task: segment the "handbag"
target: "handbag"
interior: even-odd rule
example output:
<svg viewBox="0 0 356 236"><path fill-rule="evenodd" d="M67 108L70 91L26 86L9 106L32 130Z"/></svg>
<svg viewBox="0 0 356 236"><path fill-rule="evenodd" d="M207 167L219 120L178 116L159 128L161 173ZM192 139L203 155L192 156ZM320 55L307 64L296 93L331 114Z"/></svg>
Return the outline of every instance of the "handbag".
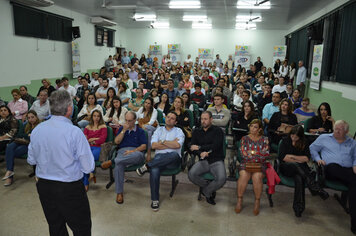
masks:
<svg viewBox="0 0 356 236"><path fill-rule="evenodd" d="M246 165L246 171L252 173L258 172L262 172L262 164L258 162L247 162Z"/></svg>
<svg viewBox="0 0 356 236"><path fill-rule="evenodd" d="M146 125L150 120L150 118L146 116L147 117L141 118L138 120L138 124L140 128L143 128L145 124ZM151 125L156 128L158 125L158 123L156 119L155 122Z"/></svg>
<svg viewBox="0 0 356 236"><path fill-rule="evenodd" d="M114 146L116 145L112 142L106 142L101 145L101 148L99 156L99 161L102 162L107 161L109 157L109 154L113 146Z"/></svg>
<svg viewBox="0 0 356 236"><path fill-rule="evenodd" d="M192 130L188 125L187 127L183 127L186 137L187 138L192 138Z"/></svg>
<svg viewBox="0 0 356 236"><path fill-rule="evenodd" d="M22 138L15 138L13 142L17 143L15 144L24 145L29 145L30 141L26 139Z"/></svg>

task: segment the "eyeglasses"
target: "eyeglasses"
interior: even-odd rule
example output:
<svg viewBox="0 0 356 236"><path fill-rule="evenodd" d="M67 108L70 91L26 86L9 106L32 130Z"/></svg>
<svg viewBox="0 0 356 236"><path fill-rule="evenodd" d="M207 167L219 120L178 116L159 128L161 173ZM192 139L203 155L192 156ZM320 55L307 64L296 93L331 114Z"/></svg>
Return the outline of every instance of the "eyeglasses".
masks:
<svg viewBox="0 0 356 236"><path fill-rule="evenodd" d="M129 120L125 119L126 122L131 122L136 120Z"/></svg>

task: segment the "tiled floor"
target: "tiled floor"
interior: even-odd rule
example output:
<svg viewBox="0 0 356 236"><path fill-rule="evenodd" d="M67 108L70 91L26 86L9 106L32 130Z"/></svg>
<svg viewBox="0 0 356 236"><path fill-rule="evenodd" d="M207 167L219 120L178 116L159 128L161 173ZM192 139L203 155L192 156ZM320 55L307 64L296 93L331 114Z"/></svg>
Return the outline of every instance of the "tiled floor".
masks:
<svg viewBox="0 0 356 236"><path fill-rule="evenodd" d="M273 197L274 207L270 209L265 194L261 200L261 214L255 217L252 212L254 199L251 186L249 186L244 197L244 208L238 216L233 210L236 203L236 196L235 191L237 185L233 182L227 182L224 188L218 191L215 206L211 206L204 201L197 201L197 194L198 188L187 181L186 172L179 175L180 182L173 197L169 198L170 184L170 179L162 176L161 183L161 207L159 212L153 212L150 207L150 191L147 174L142 178L137 177L135 173L128 173L128 177L134 183L125 183L125 201L122 206L115 203L114 185L108 190L104 188L108 180L107 172L98 171L97 184L91 184L88 194L91 208L93 226L92 231L93 235L180 235L265 235L351 235L350 230L349 217L332 197L325 201L307 194L306 198L307 204L302 218L296 218L293 213L292 206L293 192L289 188L278 186L276 193ZM32 171L24 160L16 160L15 181L13 185L9 187L0 186L0 236L33 236L48 235L48 227L37 194L34 180L26 176ZM4 176L4 163L0 163L0 176Z"/></svg>

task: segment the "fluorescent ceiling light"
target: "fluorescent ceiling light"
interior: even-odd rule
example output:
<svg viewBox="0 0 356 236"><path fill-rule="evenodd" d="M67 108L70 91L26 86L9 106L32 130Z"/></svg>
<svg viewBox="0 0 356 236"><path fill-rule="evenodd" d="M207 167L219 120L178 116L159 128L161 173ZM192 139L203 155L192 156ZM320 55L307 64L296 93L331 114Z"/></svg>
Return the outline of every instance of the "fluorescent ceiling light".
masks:
<svg viewBox="0 0 356 236"><path fill-rule="evenodd" d="M170 22L155 22L150 25L154 28L161 29L169 29L170 24L168 23Z"/></svg>
<svg viewBox="0 0 356 236"><path fill-rule="evenodd" d="M207 16L201 15L187 15L183 16L183 21L207 21Z"/></svg>
<svg viewBox="0 0 356 236"><path fill-rule="evenodd" d="M135 5L106 5L106 8L109 9L117 9L121 10L130 9L135 9L138 7Z"/></svg>
<svg viewBox="0 0 356 236"><path fill-rule="evenodd" d="M269 1L266 2L262 4L258 4L258 2L257 1L257 5L255 0L238 0L237 2L237 6L235 6L239 9L270 9L271 7L271 5Z"/></svg>
<svg viewBox="0 0 356 236"><path fill-rule="evenodd" d="M212 24L208 23L193 23L192 26L193 29L212 29Z"/></svg>
<svg viewBox="0 0 356 236"><path fill-rule="evenodd" d="M174 9L187 9L192 8L194 9L201 8L201 4L200 1L194 0L190 1L170 1L169 4L169 8Z"/></svg>
<svg viewBox="0 0 356 236"><path fill-rule="evenodd" d="M235 28L235 29L248 30L255 30L256 28L256 24L252 23L247 23L249 24L243 23L236 23Z"/></svg>
<svg viewBox="0 0 356 236"><path fill-rule="evenodd" d="M135 14L134 17L135 20L138 21L155 21L156 19L156 15L152 14Z"/></svg>
<svg viewBox="0 0 356 236"><path fill-rule="evenodd" d="M250 21L255 22L262 22L262 17L258 15L237 15L236 18L236 22L246 22ZM256 18L258 19L255 19Z"/></svg>

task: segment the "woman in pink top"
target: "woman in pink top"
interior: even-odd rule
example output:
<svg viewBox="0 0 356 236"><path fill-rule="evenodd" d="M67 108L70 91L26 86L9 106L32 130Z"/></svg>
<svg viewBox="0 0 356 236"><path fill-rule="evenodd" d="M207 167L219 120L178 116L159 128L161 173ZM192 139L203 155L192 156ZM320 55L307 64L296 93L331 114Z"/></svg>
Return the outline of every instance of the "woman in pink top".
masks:
<svg viewBox="0 0 356 236"><path fill-rule="evenodd" d="M28 104L26 100L21 99L21 95L19 90L18 89L14 89L11 91L12 97L13 95L14 100L9 102L8 105L13 115L17 120L21 120L23 116L27 113L28 109Z"/></svg>
<svg viewBox="0 0 356 236"><path fill-rule="evenodd" d="M101 146L105 141L107 137L107 128L104 122L103 117L101 112L97 110L94 110L91 114L89 125L85 126L84 133L88 141L91 148L92 153L94 157L95 161L99 160L100 150L101 152ZM84 181L85 188L87 192L89 188L89 181L93 179L95 184L96 180L94 173L90 173L90 175L86 174L84 174L83 183Z"/></svg>

